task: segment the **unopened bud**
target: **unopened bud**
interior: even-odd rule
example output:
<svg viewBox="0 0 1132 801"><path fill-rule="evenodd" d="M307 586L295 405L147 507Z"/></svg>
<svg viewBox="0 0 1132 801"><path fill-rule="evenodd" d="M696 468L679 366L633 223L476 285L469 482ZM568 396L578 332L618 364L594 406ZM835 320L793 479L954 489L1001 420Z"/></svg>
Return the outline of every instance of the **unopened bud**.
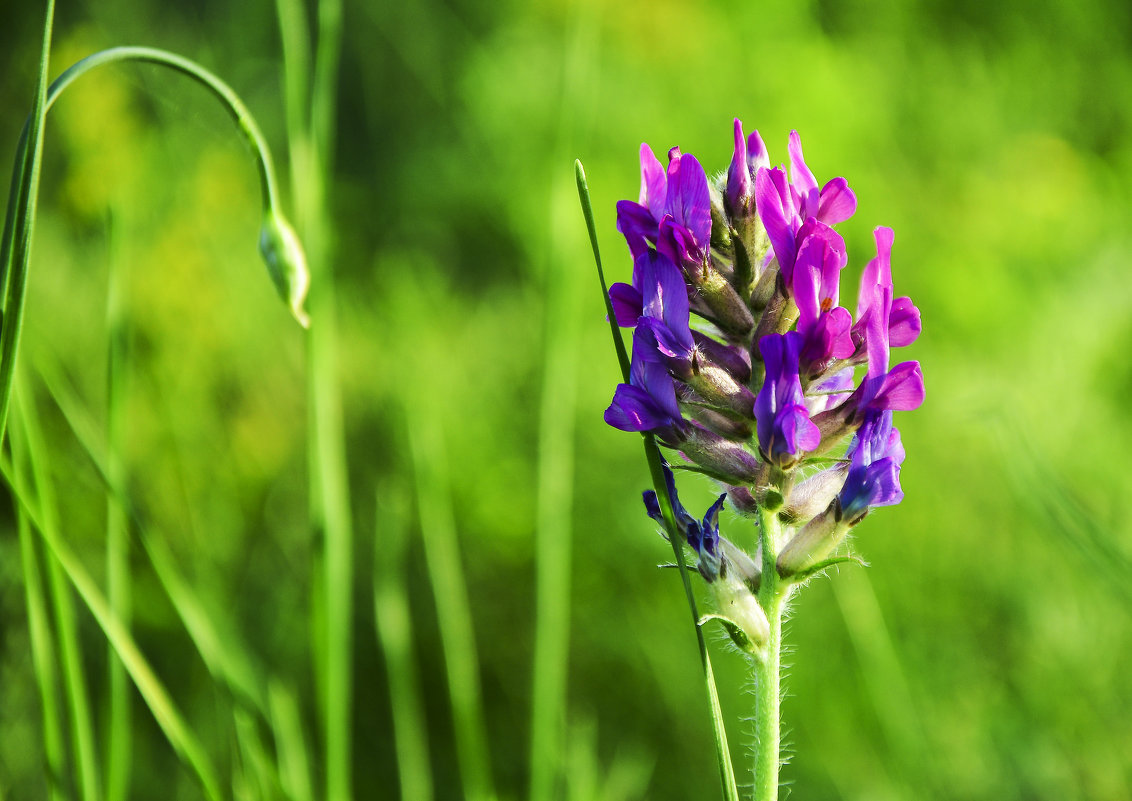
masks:
<svg viewBox="0 0 1132 801"><path fill-rule="evenodd" d="M796 534L778 556L777 569L783 578L802 573L816 565L828 556L844 539L850 528L847 521L842 520L840 505L836 498L824 512L813 519Z"/></svg>
<svg viewBox="0 0 1132 801"><path fill-rule="evenodd" d="M737 645L752 653L761 648L769 639L770 629L766 615L747 585L736 577L722 577L711 585L719 612L718 617L725 623L729 623L739 631L730 632ZM744 643L737 634L743 634L748 642Z"/></svg>
<svg viewBox="0 0 1132 801"><path fill-rule="evenodd" d="M303 248L295 231L281 214L269 209L266 213L261 230L259 248L270 275L281 297L288 305L294 317L305 328L309 327L310 320L304 306L310 283L310 276Z"/></svg>
<svg viewBox="0 0 1132 801"><path fill-rule="evenodd" d="M680 444L680 448L688 460L696 464L711 476L731 484L751 484L756 482L763 473L760 468L762 463L741 445L698 426L691 425L686 437Z"/></svg>
<svg viewBox="0 0 1132 801"><path fill-rule="evenodd" d="M844 484L849 465L841 463L833 467L818 473L795 485L787 495L785 506L779 513L780 520L788 524L798 524L805 523L823 511L827 509Z"/></svg>

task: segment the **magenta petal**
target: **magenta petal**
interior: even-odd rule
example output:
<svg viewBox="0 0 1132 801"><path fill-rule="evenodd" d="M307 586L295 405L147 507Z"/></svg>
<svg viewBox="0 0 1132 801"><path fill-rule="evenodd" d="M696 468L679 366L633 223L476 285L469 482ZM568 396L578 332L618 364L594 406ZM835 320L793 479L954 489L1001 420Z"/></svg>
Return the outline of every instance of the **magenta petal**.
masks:
<svg viewBox="0 0 1132 801"><path fill-rule="evenodd" d="M705 248L710 241L711 219L710 196L706 174L698 161L692 156L678 154L670 163L668 170L668 194L665 206L665 212L672 215L676 222L685 227L691 234L699 248Z"/></svg>
<svg viewBox="0 0 1132 801"><path fill-rule="evenodd" d="M846 359L853 355L855 348L850 334L852 319L848 311L842 307L835 307L828 314L828 328L832 341L830 352L832 357L836 359Z"/></svg>
<svg viewBox="0 0 1132 801"><path fill-rule="evenodd" d="M726 187L726 193L729 207L733 215L746 214L749 210L748 203L752 195L751 178L747 163L742 124L739 119L734 119L734 149L732 159L728 169Z"/></svg>
<svg viewBox="0 0 1132 801"><path fill-rule="evenodd" d="M797 131L791 131L788 147L791 169L791 183L798 192L802 202L799 215L804 218L817 215L820 204L818 186L816 179L804 161L800 139Z"/></svg>
<svg viewBox="0 0 1132 801"><path fill-rule="evenodd" d="M821 189L818 210L816 216L824 223L832 225L842 222L848 219L854 214L857 207L857 200L854 193L849 189L846 179L839 177L831 180Z"/></svg>
<svg viewBox="0 0 1132 801"><path fill-rule="evenodd" d="M795 405L783 410L778 417L778 425L785 441L776 450L794 455L804 451L813 451L820 443L820 432L816 425L811 421L804 405Z"/></svg>
<svg viewBox="0 0 1132 801"><path fill-rule="evenodd" d="M757 129L749 135L747 142L747 163L750 174L755 175L759 168L770 168L770 160L768 152L764 142Z"/></svg>
<svg viewBox="0 0 1132 801"><path fill-rule="evenodd" d="M768 234L774 254L778 261L788 287L796 255L795 233L791 223L793 208L785 206L787 202L781 194L774 179L776 175L785 178L779 167L772 170L763 168L756 173L755 184L756 205L758 214Z"/></svg>
<svg viewBox="0 0 1132 801"><path fill-rule="evenodd" d="M641 176L640 204L648 209L654 220L659 220L663 213L667 192L667 181L665 169L651 149L646 143L642 143L640 150Z"/></svg>
<svg viewBox="0 0 1132 801"><path fill-rule="evenodd" d="M903 347L912 344L918 337L921 331L921 321L919 309L913 305L911 299L905 296L895 299L892 303L889 324L889 335L890 345L894 347Z"/></svg>
<svg viewBox="0 0 1132 801"><path fill-rule="evenodd" d="M622 327L634 327L642 313L642 296L639 290L629 284L618 282L609 287L609 295L617 324Z"/></svg>
<svg viewBox="0 0 1132 801"><path fill-rule="evenodd" d="M908 411L916 409L923 403L925 396L925 388L921 368L918 361L909 361L897 365L888 372L874 397L868 404L870 408Z"/></svg>

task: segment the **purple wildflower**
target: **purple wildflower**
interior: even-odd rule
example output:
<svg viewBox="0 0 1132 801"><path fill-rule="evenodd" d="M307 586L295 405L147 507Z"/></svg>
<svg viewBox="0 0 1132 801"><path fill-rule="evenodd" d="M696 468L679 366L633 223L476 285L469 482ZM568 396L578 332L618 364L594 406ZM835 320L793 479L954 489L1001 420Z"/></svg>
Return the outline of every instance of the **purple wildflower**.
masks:
<svg viewBox="0 0 1132 801"><path fill-rule="evenodd" d="M785 469L797 462L803 452L815 450L820 441L820 433L811 420L804 404L804 398L799 378L799 353L803 337L792 330L784 335L774 334L764 336L758 343L766 368L765 379L754 405L760 449L767 460Z"/></svg>
<svg viewBox="0 0 1132 801"><path fill-rule="evenodd" d="M770 164L769 156L762 138L756 129L745 141L741 120L734 119L734 148L733 157L728 170L726 184L726 198L730 214L734 216L746 217L754 214L754 178L759 168L768 168Z"/></svg>
<svg viewBox="0 0 1132 801"><path fill-rule="evenodd" d="M811 218L806 225L811 227L811 233L801 242L792 276L792 293L799 311L797 330L802 336L801 363L805 374L809 376L820 375L834 359L844 359L853 355L855 349L850 333L852 319L848 311L838 305L840 272L847 263L843 239L831 228Z"/></svg>
<svg viewBox="0 0 1132 801"><path fill-rule="evenodd" d="M718 517L727 495L723 493L709 508L701 521L697 521L683 507L678 497L673 473L667 464L662 462L662 468L677 527L698 556L697 568L708 582L714 581L720 575L721 555ZM656 493L652 490L648 490L643 493L643 500L648 516L663 525L664 521Z"/></svg>
<svg viewBox="0 0 1132 801"><path fill-rule="evenodd" d="M611 404L605 411L604 420L613 427L625 431L656 433L668 442L677 443L686 424L681 415L675 392L674 383L665 366L658 361L655 354L655 339L651 339L649 329L640 326L634 335L633 352L630 370L630 384L618 384Z"/></svg>
<svg viewBox="0 0 1132 801"><path fill-rule="evenodd" d="M900 468L905 456L898 430L892 426L892 411L884 411L867 413L850 450L850 467L843 487L839 495L843 518L851 525L856 523L873 507L895 505L902 500L903 494L899 481Z"/></svg>
<svg viewBox="0 0 1132 801"><path fill-rule="evenodd" d="M788 287L799 247L806 234L799 229L811 218L830 226L846 220L856 211L857 200L844 178L834 178L819 190L817 182L804 160L799 135L792 130L789 143L792 182L788 181L782 168L759 168L755 178L755 194L758 213L766 230L783 276Z"/></svg>
<svg viewBox="0 0 1132 801"><path fill-rule="evenodd" d="M705 261L710 245L711 223L711 204L707 176L695 157L682 154L677 147L669 150L669 165L666 173L647 144L642 144L640 153L642 182L639 202L624 200L617 203L617 227L625 237L635 258L651 244L657 245L663 223L669 218L673 231L668 238L680 244L680 251L688 260Z"/></svg>
<svg viewBox="0 0 1132 801"><path fill-rule="evenodd" d="M858 299L857 320L852 329L852 337L859 356L865 352L864 342L871 315L882 313L878 288L892 288L891 265L891 252L894 240L894 234L891 228L881 226L873 230L878 255L870 260L862 273ZM921 329L920 313L908 297L899 297L891 302L888 323L888 341L892 347L901 347L912 344L917 338Z"/></svg>

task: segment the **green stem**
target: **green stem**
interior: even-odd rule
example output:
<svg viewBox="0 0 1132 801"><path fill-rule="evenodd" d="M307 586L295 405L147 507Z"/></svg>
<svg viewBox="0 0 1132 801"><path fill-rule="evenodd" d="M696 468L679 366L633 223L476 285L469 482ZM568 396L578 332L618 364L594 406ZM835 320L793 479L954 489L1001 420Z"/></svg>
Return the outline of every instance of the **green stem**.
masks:
<svg viewBox="0 0 1132 801"><path fill-rule="evenodd" d="M753 801L778 801L781 727L780 722L780 695L782 616L792 586L779 579L776 565L777 555L781 541L781 527L776 513L759 509L759 526L762 563L758 600L768 620L769 634L760 657L754 659L752 671L755 684L755 749Z"/></svg>

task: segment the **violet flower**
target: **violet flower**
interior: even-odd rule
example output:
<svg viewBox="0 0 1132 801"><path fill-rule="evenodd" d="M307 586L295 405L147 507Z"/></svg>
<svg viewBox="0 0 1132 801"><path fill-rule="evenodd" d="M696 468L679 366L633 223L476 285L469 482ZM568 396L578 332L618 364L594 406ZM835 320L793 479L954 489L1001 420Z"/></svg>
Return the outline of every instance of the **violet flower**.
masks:
<svg viewBox="0 0 1132 801"><path fill-rule="evenodd" d="M667 442L677 445L687 424L682 417L676 397L674 383L665 366L658 361L654 351L655 339L650 340L649 329L639 327L634 336L633 351L630 369L630 384L618 384L611 404L604 413L604 420L613 427L625 431L655 433Z"/></svg>
<svg viewBox="0 0 1132 801"><path fill-rule="evenodd" d="M898 430L892 426L892 412L887 410L867 414L850 449L850 467L843 487L839 495L843 519L853 526L873 507L895 505L904 498L899 481L900 468L905 456Z"/></svg>
<svg viewBox="0 0 1132 801"><path fill-rule="evenodd" d="M682 505L678 497L673 473L667 464L662 462L662 468L677 527L688 543L696 553L698 558L697 569L709 583L719 578L722 557L720 545L718 517L727 495L723 493L709 508L700 522L690 515ZM648 516L664 526L664 521L657 495L653 490L646 490L642 495Z"/></svg>
<svg viewBox="0 0 1132 801"><path fill-rule="evenodd" d="M626 200L617 202L617 227L625 237L634 258L651 245L656 246L661 233L661 224L669 217L674 231L669 238L680 244L680 251L687 259L702 262L706 260L711 237L711 203L707 177L701 165L693 156L683 155L677 147L669 150L669 165L666 173L647 144L642 144L640 152L642 180L639 203Z"/></svg>
<svg viewBox="0 0 1132 801"><path fill-rule="evenodd" d="M793 271L791 289L799 314L797 329L803 340L800 358L804 374L808 376L820 376L834 359L844 359L854 355L855 348L850 333L852 318L848 311L838 305L840 272L847 263L843 239L829 227L812 219L807 224L814 223L814 228L801 244Z"/></svg>
<svg viewBox="0 0 1132 801"><path fill-rule="evenodd" d="M758 213L766 230L783 276L788 287L799 246L805 235L799 236L800 229L807 220L812 218L831 226L849 219L856 210L857 200L844 178L834 178L819 190L817 182L804 160L799 135L792 130L789 142L792 182L787 180L785 171L781 168L760 168L755 177L755 194Z"/></svg>
<svg viewBox="0 0 1132 801"><path fill-rule="evenodd" d="M880 313L877 291L878 286L892 288L891 265L891 252L894 240L894 234L891 228L881 226L873 230L878 255L870 260L861 275L858 298L857 319L851 333L858 356L864 353L865 333L872 315ZM889 344L894 347L903 347L911 344L917 339L921 329L920 313L908 297L899 297L892 301L889 313L888 332Z"/></svg>
<svg viewBox="0 0 1132 801"><path fill-rule="evenodd" d="M811 420L806 408L799 378L799 353L803 337L793 330L784 335L776 334L764 336L759 342L759 347L766 369L765 379L754 405L759 445L764 458L784 469L791 467L800 459L802 453L816 448L820 441L820 432Z"/></svg>

